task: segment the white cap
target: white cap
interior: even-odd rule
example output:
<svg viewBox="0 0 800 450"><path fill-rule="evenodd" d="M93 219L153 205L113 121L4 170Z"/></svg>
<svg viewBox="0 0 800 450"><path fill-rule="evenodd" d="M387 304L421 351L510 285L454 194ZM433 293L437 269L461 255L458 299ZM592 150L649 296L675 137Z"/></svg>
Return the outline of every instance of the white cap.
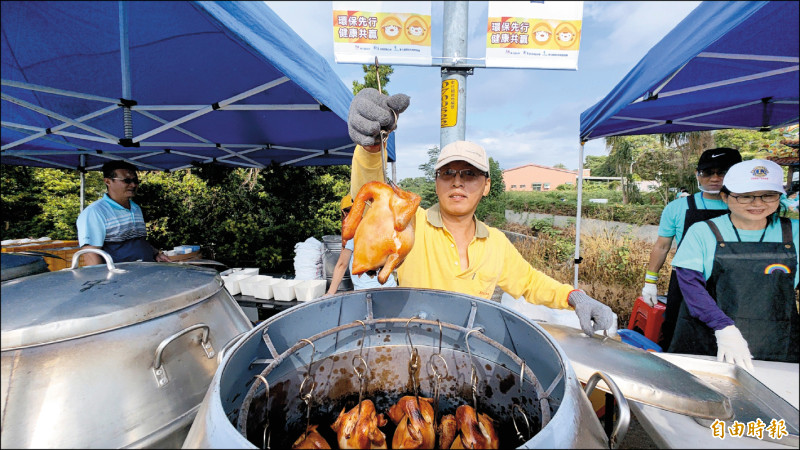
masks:
<svg viewBox="0 0 800 450"><path fill-rule="evenodd" d="M479 170L487 173L490 171L488 159L485 150L480 145L466 141L456 141L447 145L441 150L434 168L434 170L438 170L443 166L454 161L464 161L472 165Z"/></svg>
<svg viewBox="0 0 800 450"><path fill-rule="evenodd" d="M738 163L730 167L723 180L723 186L733 193L743 193L759 191L773 191L785 194L785 190L783 186L783 170L778 164L772 161L760 159L754 159Z"/></svg>

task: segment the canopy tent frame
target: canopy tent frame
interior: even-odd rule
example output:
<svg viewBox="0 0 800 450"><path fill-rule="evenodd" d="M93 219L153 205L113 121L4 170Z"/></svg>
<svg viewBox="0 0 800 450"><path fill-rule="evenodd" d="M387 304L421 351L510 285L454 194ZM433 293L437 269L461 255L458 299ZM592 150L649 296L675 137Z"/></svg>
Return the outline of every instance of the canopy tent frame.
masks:
<svg viewBox="0 0 800 450"><path fill-rule="evenodd" d="M2 122L3 137L0 157L3 163L75 169L81 171L98 169L106 160L121 159L141 165L142 170L168 171L186 169L197 163L223 163L230 166L263 168L272 163L283 165L317 165L348 164L355 146L346 131L347 113L352 94L326 61L263 3L190 1L161 3L99 2L42 2L36 10L21 1L3 2L4 54L2 79L4 111ZM390 163L395 159L393 135L388 143ZM115 75L108 65L114 60L119 65ZM119 45L106 45L115 33ZM77 65L71 61L62 68L62 58L78 60ZM68 17L86 17L86 21L74 21ZM75 79L66 83L61 73ZM175 25L164 29L163 22ZM186 101L168 101L170 97Z"/></svg>
<svg viewBox="0 0 800 450"><path fill-rule="evenodd" d="M326 110L325 106L319 103L315 104L272 105L260 104L235 105L234 103L289 81L288 77L283 77L210 105L136 105L128 107L120 103L120 99L107 98L88 94L2 79L2 85L76 98L98 101L113 104L92 113L73 119L1 92L2 99L63 122L56 126L46 129L3 121L2 127L33 130L34 134L2 146L2 151L8 155L23 157L38 154L53 154L53 150L31 151L8 151L16 147L49 134L59 135L89 141L123 145L123 139L85 124L83 122L120 109L134 111L153 120L160 121L162 125L130 139L133 146L167 147L164 151L150 153L140 156L145 157L162 154L166 152L192 157L197 155L173 151L172 147L201 147L218 148L230 154L219 158L208 158L202 161L206 163L238 157L245 161L241 166L264 168L265 165L244 156L248 151L238 153L230 149L236 147L251 150L275 149L311 153L279 164L286 165L331 153L340 155L342 150L355 147L355 143L332 149L316 150L282 146L273 146L261 144L229 144L215 143L180 127L183 123L216 110L271 111ZM170 129L177 130L197 140L197 143L175 142L149 142L145 140ZM167 121L149 111L188 111L193 111L177 120ZM63 131L71 125L98 135L94 136ZM189 164L171 170L178 170L193 167ZM156 166L146 165L153 170L167 170ZM84 168L90 171L97 166ZM238 164L234 161L226 161L232 164ZM71 168L81 170L80 166Z"/></svg>
<svg viewBox="0 0 800 450"><path fill-rule="evenodd" d="M197 164L217 163L233 167L264 168L270 165L348 165L355 147L347 132L347 112L353 95L324 59L262 2L183 1L179 2L42 2L3 1L3 48L2 99L3 103L1 163L70 169L81 173L81 193L85 193L85 171L98 170L109 160L125 160L144 170L167 172L188 169ZM389 162L395 162L393 134L387 143Z"/></svg>
<svg viewBox="0 0 800 450"><path fill-rule="evenodd" d="M582 197L584 146L590 140L615 136L729 129L744 129L767 131L796 124L800 118L800 98L798 76L800 65L797 40L799 16L797 2L716 2L704 1L649 51L608 95L580 115L578 191L574 261L574 287L578 288L580 256L580 227L582 211ZM775 40L770 36L788 36L787 40Z"/></svg>

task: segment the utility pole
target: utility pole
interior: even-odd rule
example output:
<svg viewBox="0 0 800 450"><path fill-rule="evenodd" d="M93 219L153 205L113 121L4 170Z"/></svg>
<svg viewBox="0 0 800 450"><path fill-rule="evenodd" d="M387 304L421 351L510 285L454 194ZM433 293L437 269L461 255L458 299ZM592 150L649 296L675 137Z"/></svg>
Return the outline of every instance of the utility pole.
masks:
<svg viewBox="0 0 800 450"><path fill-rule="evenodd" d="M466 64L467 53L468 21L468 1L445 1L443 7L443 56L441 72L442 80L441 103L440 149L452 142L465 139L466 123L466 75L472 75L474 69Z"/></svg>

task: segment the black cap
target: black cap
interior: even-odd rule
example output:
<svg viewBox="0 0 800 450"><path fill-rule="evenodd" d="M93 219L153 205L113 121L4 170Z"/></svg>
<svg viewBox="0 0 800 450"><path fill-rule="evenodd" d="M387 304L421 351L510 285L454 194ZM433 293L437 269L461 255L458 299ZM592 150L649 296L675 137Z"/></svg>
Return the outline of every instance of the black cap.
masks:
<svg viewBox="0 0 800 450"><path fill-rule="evenodd" d="M711 168L729 169L733 165L743 161L739 152L737 149L721 147L707 150L702 153L698 161L697 170L701 170Z"/></svg>

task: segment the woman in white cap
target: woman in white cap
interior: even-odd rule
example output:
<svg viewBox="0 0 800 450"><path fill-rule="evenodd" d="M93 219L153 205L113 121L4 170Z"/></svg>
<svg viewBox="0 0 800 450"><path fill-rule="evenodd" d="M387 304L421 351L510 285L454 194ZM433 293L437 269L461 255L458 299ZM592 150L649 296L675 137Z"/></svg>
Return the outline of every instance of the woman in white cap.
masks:
<svg viewBox="0 0 800 450"><path fill-rule="evenodd" d="M800 324L795 297L798 284L798 220L778 216L779 199L784 192L782 168L772 161L756 159L738 163L729 169L723 181L722 196L731 213L691 226L672 262L684 297L669 352L716 355L718 360L734 363L752 370L752 359L773 361L798 362Z"/></svg>

